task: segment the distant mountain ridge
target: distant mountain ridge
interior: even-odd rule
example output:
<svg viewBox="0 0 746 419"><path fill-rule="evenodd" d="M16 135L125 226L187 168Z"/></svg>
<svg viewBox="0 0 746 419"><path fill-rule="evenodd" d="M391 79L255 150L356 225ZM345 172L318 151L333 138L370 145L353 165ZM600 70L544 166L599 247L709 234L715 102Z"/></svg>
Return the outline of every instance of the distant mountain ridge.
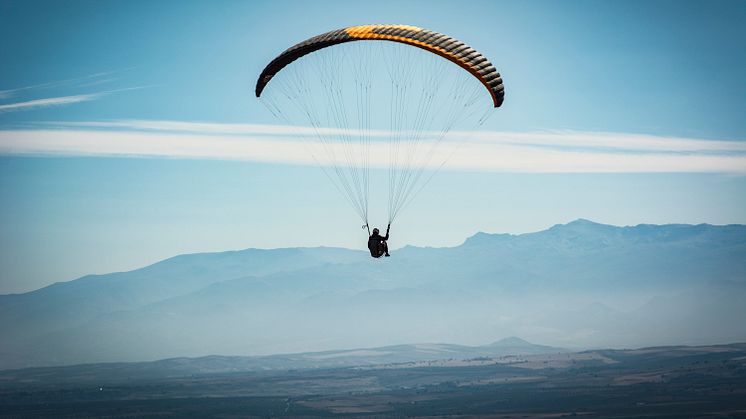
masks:
<svg viewBox="0 0 746 419"><path fill-rule="evenodd" d="M410 363L444 360L467 360L482 357L492 357L538 355L571 352L566 349L533 344L517 337L509 337L488 345L476 346L436 343L406 344L372 348L361 348L314 352L251 357L243 356L223 356L213 355L195 358L173 358L141 363L117 363L77 365L55 369L63 377L74 371L87 375L96 371L107 370L106 375L118 371L126 372L130 375L145 375L152 373L158 376L165 374L170 375L203 373L219 373L245 371L255 371L355 367Z"/></svg>
<svg viewBox="0 0 746 419"><path fill-rule="evenodd" d="M334 248L252 249L229 252L180 255L134 271L84 277L24 294L0 295L0 368L92 362L143 360L215 354L256 355L289 352L305 352L344 347L378 347L405 341L442 341L487 342L493 337L519 335L560 346L636 345L746 340L746 327L732 319L746 318L741 298L746 295L746 225L646 225L615 227L581 219L537 232L517 235L477 233L459 246L448 248L405 247L385 261L374 260L361 251Z"/></svg>

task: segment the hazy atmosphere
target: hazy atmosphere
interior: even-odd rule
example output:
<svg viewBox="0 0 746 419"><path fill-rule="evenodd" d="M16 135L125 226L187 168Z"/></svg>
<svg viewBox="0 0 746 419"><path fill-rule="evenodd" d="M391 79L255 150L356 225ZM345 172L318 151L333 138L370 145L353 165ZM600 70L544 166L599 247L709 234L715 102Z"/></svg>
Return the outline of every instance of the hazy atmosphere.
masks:
<svg viewBox="0 0 746 419"><path fill-rule="evenodd" d="M637 395L642 382L684 397L679 388L701 388L665 369L652 371L639 347L705 346L698 355L720 365L712 392L723 412L743 408L732 395L744 394L746 322L746 189L746 3L738 1L321 1L71 1L0 1L0 291L0 407L14 406L7 414L107 416L115 413L82 406L90 400L158 400L136 385L112 396L78 394L45 411L24 385L94 388L148 371L144 364L75 367L79 364L156 362L165 393L176 399L215 396L212 379L230 381L218 397L246 397L246 412L260 416L486 414L520 412L568 414L582 404L598 414L643 414L650 401L617 405L597 393L534 411L519 403L528 393L568 382L599 389L602 378ZM343 394L430 390L458 398L430 410L408 410L421 395L400 403L350 400L342 407L310 398L293 404L291 397ZM483 411L458 410L477 392L493 402L515 382L520 392ZM179 376L211 377L184 395ZM679 360L659 365L682 372L678 349L655 356ZM593 380L573 375L577 365L599 368ZM242 370L255 387L222 374ZM173 410L171 414L209 417L203 410ZM296 374L321 385L299 388ZM49 383L36 376L39 367L49 367ZM354 370L382 365L395 373ZM27 382L1 370L18 369ZM304 376L327 368L330 376ZM261 380L277 373L271 387ZM564 353L562 362L544 357Z"/></svg>

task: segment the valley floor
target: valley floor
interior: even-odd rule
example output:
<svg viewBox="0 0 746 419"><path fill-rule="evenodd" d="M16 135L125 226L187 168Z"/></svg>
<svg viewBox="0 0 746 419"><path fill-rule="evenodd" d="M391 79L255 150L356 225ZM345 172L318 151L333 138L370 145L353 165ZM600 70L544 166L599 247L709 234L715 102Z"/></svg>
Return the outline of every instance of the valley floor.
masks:
<svg viewBox="0 0 746 419"><path fill-rule="evenodd" d="M610 350L573 353L394 364L353 368L202 374L140 378L119 371L112 375L54 375L54 368L0 371L0 417L88 417L111 418L147 417L436 417L551 418L569 416L602 417L746 417L746 344L706 347L673 347L632 350Z"/></svg>

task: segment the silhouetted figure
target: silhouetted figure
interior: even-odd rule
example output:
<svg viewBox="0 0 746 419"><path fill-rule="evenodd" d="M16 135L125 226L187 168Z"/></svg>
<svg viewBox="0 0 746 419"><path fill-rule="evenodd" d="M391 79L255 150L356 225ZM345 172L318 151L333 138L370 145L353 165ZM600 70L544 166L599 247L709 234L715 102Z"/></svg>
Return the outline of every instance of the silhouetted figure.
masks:
<svg viewBox="0 0 746 419"><path fill-rule="evenodd" d="M381 236L378 229L374 228L372 233L368 241L368 247L371 253L371 256L375 258L379 258L383 256L389 257L387 242L389 237L390 223L387 227L386 236Z"/></svg>

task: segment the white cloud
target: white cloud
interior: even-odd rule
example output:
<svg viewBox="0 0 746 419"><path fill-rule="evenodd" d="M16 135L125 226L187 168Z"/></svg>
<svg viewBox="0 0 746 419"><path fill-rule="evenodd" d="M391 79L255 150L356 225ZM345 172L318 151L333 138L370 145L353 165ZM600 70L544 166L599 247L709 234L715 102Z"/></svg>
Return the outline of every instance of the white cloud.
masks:
<svg viewBox="0 0 746 419"><path fill-rule="evenodd" d="M248 137L199 135L118 131L64 130L9 130L0 132L0 154L51 154L97 156L140 156L242 160L296 163L300 164L313 163L313 159L306 153L302 140L265 139Z"/></svg>
<svg viewBox="0 0 746 419"><path fill-rule="evenodd" d="M709 140L622 133L567 131L516 132L481 131L465 132L461 131L448 134L447 139L458 141L465 138L469 141L493 144L504 144L526 147L575 148L589 148L615 150L678 152L746 152L746 141L733 141ZM92 128L195 133L204 134L224 134L310 136L316 135L317 130L311 127L303 127L280 125L217 123L158 120L119 120L114 121L80 122L55 122L50 124L60 127ZM317 131L325 135L338 135L342 134L359 135L356 130L345 130L333 128L322 128ZM376 137L384 137L392 133L384 130L371 130L369 134Z"/></svg>
<svg viewBox="0 0 746 419"><path fill-rule="evenodd" d="M0 113L7 112L32 109L37 108L55 106L65 105L93 100L102 95L99 93L95 93L93 94L88 94L68 96L38 99L21 102L0 105Z"/></svg>
<svg viewBox="0 0 746 419"><path fill-rule="evenodd" d="M17 96L21 92L63 87L68 88L76 88L83 87L95 84L105 83L114 79L106 77L128 70L129 69L122 69L124 70L101 72L95 73L84 76L48 82L26 86L4 90L0 90L0 99L5 99Z"/></svg>
<svg viewBox="0 0 746 419"><path fill-rule="evenodd" d="M125 70L101 72L80 77L43 83L11 89L4 90L0 90L0 100L15 98L16 102L12 103L0 104L0 113L27 110L55 106L67 105L94 100L106 95L117 92L140 89L144 87L136 87L119 89L90 93L43 98L20 101L16 96L23 96L25 92L36 92L42 90L54 88L74 89L79 91L81 88L110 83L118 79L112 76Z"/></svg>
<svg viewBox="0 0 746 419"><path fill-rule="evenodd" d="M472 139L480 141L520 145L525 146L608 149L671 152L746 152L746 141L734 141L708 140L673 137L668 137L640 134L596 132L560 131L517 133L484 131L486 132L467 133Z"/></svg>
<svg viewBox="0 0 746 419"><path fill-rule="evenodd" d="M705 172L746 174L746 142L665 137L622 133L562 132L513 133L485 131L468 133L452 133L432 160L436 165L449 157L444 169L459 170L555 173ZM52 128L0 131L0 154L47 154L107 156L140 156L242 160L296 164L316 164L304 139L312 136L314 129L270 125L199 123L176 121L114 121L58 124ZM388 165L388 142L378 140L371 145L371 161ZM341 142L332 142L329 149L341 162L345 149ZM322 154L316 153L322 166L331 163ZM361 150L353 149L353 156L358 156ZM340 133L330 129L328 133Z"/></svg>
<svg viewBox="0 0 746 419"><path fill-rule="evenodd" d="M116 121L74 122L52 122L51 125L62 127L112 129L142 131L183 132L188 133L230 135L238 134L251 135L276 135L303 136L316 135L317 132L326 135L339 135L343 134L360 135L360 131L335 128L318 128L298 126L253 124L214 123L204 122L195 122L160 120L118 120ZM390 133L382 130L370 130L368 134L379 137L387 135Z"/></svg>
<svg viewBox="0 0 746 419"><path fill-rule="evenodd" d="M151 86L137 86L139 87L134 87L111 90L87 94L76 95L48 98L38 99L21 102L0 105L0 113L39 108L54 106L58 106L89 101L94 100L109 94L126 91L143 89Z"/></svg>

